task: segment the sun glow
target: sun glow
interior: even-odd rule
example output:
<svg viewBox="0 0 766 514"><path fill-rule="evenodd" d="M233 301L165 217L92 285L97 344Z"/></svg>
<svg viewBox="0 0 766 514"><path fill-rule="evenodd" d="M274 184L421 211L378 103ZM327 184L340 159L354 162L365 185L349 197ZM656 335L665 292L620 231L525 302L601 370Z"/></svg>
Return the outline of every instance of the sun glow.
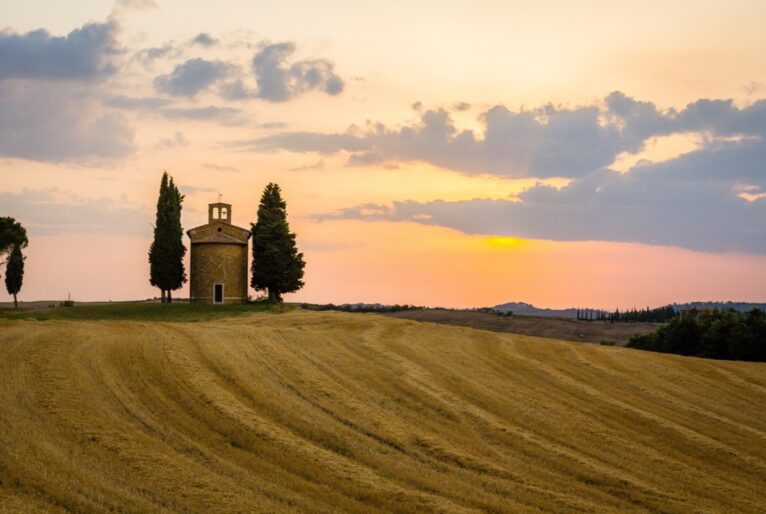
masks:
<svg viewBox="0 0 766 514"><path fill-rule="evenodd" d="M526 239L515 237L499 237L493 236L486 239L488 246L492 248L513 249L528 248L532 243L532 241Z"/></svg>

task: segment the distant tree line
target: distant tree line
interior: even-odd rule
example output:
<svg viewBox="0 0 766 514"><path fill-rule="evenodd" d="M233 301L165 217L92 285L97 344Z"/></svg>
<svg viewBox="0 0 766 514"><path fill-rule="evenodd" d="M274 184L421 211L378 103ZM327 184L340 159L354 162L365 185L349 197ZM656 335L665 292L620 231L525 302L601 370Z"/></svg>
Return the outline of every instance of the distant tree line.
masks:
<svg viewBox="0 0 766 514"><path fill-rule="evenodd" d="M673 304L673 307L678 311L684 311L694 309L701 310L716 309L727 310L731 309L740 312L747 312L753 309L760 309L766 312L766 303L733 302L733 301L696 301L680 304Z"/></svg>
<svg viewBox="0 0 766 514"><path fill-rule="evenodd" d="M303 310L324 311L334 310L348 312L367 313L365 312L380 313L390 313L408 311L427 310L433 307L429 307L406 304L392 304L388 305L375 303L373 304L360 303L354 304L319 304L303 303L299 305ZM514 314L510 311L502 311L492 307L483 307L470 309L468 311L490 314L505 318L509 318ZM437 307L434 309L454 311L461 311L464 309L454 309Z"/></svg>
<svg viewBox="0 0 766 514"><path fill-rule="evenodd" d="M613 312L609 312L604 310L590 309L577 309L576 316L578 320L593 321L626 322L653 322L662 323L670 321L678 315L678 313L671 304L659 308L632 309L621 311L617 309Z"/></svg>
<svg viewBox="0 0 766 514"><path fill-rule="evenodd" d="M492 307L479 307L481 308L471 309L475 312L478 312L488 314L490 314L502 317L509 318L513 316L513 312L510 310L500 310L496 308Z"/></svg>
<svg viewBox="0 0 766 514"><path fill-rule="evenodd" d="M331 303L327 304L319 304L303 303L299 305L303 310L324 311L329 311L331 310L349 312L363 312L386 313L417 310L423 310L427 307L404 304L404 305L395 304L393 305L369 304L346 304L336 305Z"/></svg>
<svg viewBox="0 0 766 514"><path fill-rule="evenodd" d="M719 359L755 361L766 361L766 314L761 309L754 309L745 313L729 310L714 309L700 312L695 310L686 311L670 320L668 324L660 327L655 333L631 338L627 347L659 352Z"/></svg>

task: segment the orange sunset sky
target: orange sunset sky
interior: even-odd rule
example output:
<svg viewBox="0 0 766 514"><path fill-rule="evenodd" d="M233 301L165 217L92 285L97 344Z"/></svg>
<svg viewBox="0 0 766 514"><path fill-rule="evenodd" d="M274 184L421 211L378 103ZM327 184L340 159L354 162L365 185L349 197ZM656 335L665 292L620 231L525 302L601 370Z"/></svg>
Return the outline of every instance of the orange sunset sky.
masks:
<svg viewBox="0 0 766 514"><path fill-rule="evenodd" d="M285 1L77 0L4 0L0 5L0 216L13 216L27 228L30 239L21 300L117 300L146 298L160 294L149 285L147 256L161 171L170 171L184 195L183 227L188 229L206 222L207 206L221 194L233 207L233 223L246 227L255 220L260 193L270 180L281 184L290 220L307 263L305 288L286 301L407 303L463 307L522 301L549 307L587 306L613 309L698 300L766 301L766 3L759 1L528 2L506 1ZM188 296L188 286L174 295Z"/></svg>

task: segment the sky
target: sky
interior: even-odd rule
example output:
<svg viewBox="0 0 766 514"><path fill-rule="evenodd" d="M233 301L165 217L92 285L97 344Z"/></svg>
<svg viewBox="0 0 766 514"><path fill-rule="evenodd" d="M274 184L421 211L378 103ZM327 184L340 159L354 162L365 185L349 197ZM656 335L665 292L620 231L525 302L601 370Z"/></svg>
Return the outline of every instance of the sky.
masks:
<svg viewBox="0 0 766 514"><path fill-rule="evenodd" d="M320 303L371 302L466 307L521 301L552 307L626 308L698 300L766 301L766 34L762 29L766 5L759 1L525 2L509 1L284 1L78 0L4 0L0 5L0 215L15 217L30 234L21 300L128 300L159 295L149 284L147 256L160 178L167 169L185 195L182 224L187 229L206 223L207 205L219 197L232 205L233 223L245 227L255 221L260 194L267 183L278 182L287 201L289 220L307 264L304 289L285 299Z"/></svg>

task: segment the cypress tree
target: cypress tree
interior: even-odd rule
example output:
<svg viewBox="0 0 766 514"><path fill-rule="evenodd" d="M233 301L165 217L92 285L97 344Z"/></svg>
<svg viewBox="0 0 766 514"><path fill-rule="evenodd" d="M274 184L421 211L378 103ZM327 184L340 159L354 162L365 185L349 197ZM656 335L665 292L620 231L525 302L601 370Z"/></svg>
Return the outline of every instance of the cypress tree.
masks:
<svg viewBox="0 0 766 514"><path fill-rule="evenodd" d="M149 251L150 275L150 283L161 289L162 303L170 302L172 298L171 291L179 288L187 281L183 261L186 249L183 243L183 231L181 225L181 206L183 197L175 185L172 178L165 172L162 177L157 204L156 221L154 228L154 238Z"/></svg>
<svg viewBox="0 0 766 514"><path fill-rule="evenodd" d="M170 248L170 259L169 268L170 272L169 281L167 289L167 298L168 302L172 301L171 291L181 288L187 279L183 260L186 252L186 248L183 243L183 230L181 222L181 218L182 204L184 197L175 185L171 176L168 186L170 215L169 216Z"/></svg>
<svg viewBox="0 0 766 514"><path fill-rule="evenodd" d="M0 217L0 264L4 263L4 257L7 255L17 246L21 249L26 248L28 241L26 231L23 226L12 217Z"/></svg>
<svg viewBox="0 0 766 514"><path fill-rule="evenodd" d="M21 245L16 244L11 252L6 270L5 283L7 292L13 296L14 302L14 307L18 308L17 294L21 289L23 281L24 269L24 258L21 251Z"/></svg>
<svg viewBox="0 0 766 514"><path fill-rule="evenodd" d="M282 199L280 187L274 183L269 183L264 190L259 206L257 223L251 225L253 243L252 248L252 271L251 284L254 289L268 292L269 302L282 302L282 294L299 290L304 284L303 279L305 263L303 259L303 254L298 252L294 233L290 232L286 211L286 202Z"/></svg>
<svg viewBox="0 0 766 514"><path fill-rule="evenodd" d="M161 289L162 304L166 301L165 287L163 287L163 280L165 273L164 267L168 253L167 248L167 231L168 175L166 171L162 176L156 211L156 219L154 227L154 238L149 251L150 275L150 284Z"/></svg>

